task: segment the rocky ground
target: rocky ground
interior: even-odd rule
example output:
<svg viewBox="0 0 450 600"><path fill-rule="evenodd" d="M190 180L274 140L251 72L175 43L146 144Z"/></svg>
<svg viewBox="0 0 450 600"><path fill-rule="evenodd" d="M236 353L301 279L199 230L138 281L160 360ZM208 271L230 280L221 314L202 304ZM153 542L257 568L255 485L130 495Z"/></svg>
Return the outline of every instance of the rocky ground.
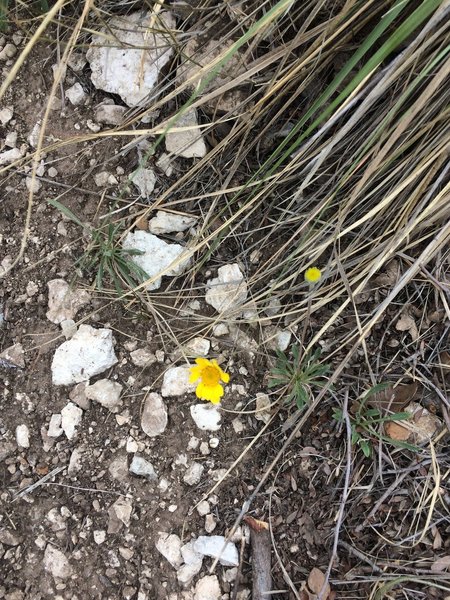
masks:
<svg viewBox="0 0 450 600"><path fill-rule="evenodd" d="M0 300L1 431L0 456L2 487L0 544L3 575L0 596L9 600L25 598L177 598L201 600L228 599L238 579L239 549L248 537L247 527L239 527L224 550L224 541L246 493L251 490L264 461L243 460L231 476L226 473L247 443L270 419L270 401L263 384L245 365L234 362L231 347L238 347L251 366L257 347L255 340L220 318L205 336L185 335L186 343L163 344L155 322L137 317L86 286L74 263L87 246L88 234L66 214L47 204L55 198L84 224L97 227L99 202L127 208L129 218L171 184L193 161L206 155L207 147L198 131L197 110L189 108L177 126L191 129L167 135L164 146L150 162L143 158L152 138L144 135L132 149L124 153L122 140L111 135L106 141L94 135L123 123L130 110L149 95L174 50L166 49L154 69L155 56L149 53L144 85L136 85L137 70L136 53L103 51L94 35L89 52L75 51L64 68L55 59L54 48L43 43L34 49L5 98L0 111L1 133L0 167L7 167L3 177L0 221L1 265L4 274L11 266L22 240L24 211L29 192L34 196L33 216L23 264L3 278ZM197 234L198 216L187 213L182 205L171 211L158 211L125 235L121 247L140 251L133 261L148 273L147 291L155 290L190 267L193 252L188 248ZM248 303L248 289L240 266L232 262L205 272L205 287L184 308L185 319L204 314L218 315ZM222 408L198 401L187 375L195 357L216 355L232 377ZM17 30L0 36L0 66L5 77L27 41ZM137 27L142 15L134 12L128 19L124 43L142 43L144 33ZM242 600L250 596L249 569L244 564L236 597ZM280 347L287 348L291 333L276 329L270 335ZM140 116L141 129L163 121L158 113ZM40 145L46 148L33 172L30 158ZM55 78L59 78L58 93L52 98L50 92ZM174 16L164 12L167 27L174 26ZM214 558L220 558L216 568L209 572Z"/></svg>
<svg viewBox="0 0 450 600"><path fill-rule="evenodd" d="M230 43L211 38L200 47L193 35L183 47L185 60L176 60L178 48L168 33L184 23L181 4L172 12L161 10L158 34L140 26L152 17L146 12L126 11L99 21L97 14L78 46L55 43L61 33L56 26L32 48L0 104L0 556L0 599L244 600L250 598L253 580L250 529L244 522L231 531L242 508L287 438L294 409L279 406L269 391L268 378L277 350L286 351L305 333L287 317L278 318L282 306L275 297L263 310L254 302L252 281L264 252L269 258L273 249L259 248L257 238L245 261L237 258L240 241L231 237L215 254L214 237L223 225L195 170L219 145L250 95L243 50L212 80L199 76L201 69L229 49ZM274 598L299 598L289 588L302 589L301 600L316 600L328 566L347 465L342 431L329 408L312 415L303 434L295 438L253 505L253 516L271 523ZM379 549L368 532L377 509L390 534L407 536L416 522L404 519L408 477L425 480L433 461L397 459L408 476L398 494L371 487L371 476L359 454L354 479L357 492L350 511L325 597L365 597L378 569L367 554L354 554L350 536L376 555ZM426 311L393 307L379 331L366 340L366 349L386 361L426 330L430 340L441 340L447 333L442 306L432 306ZM219 406L199 401L187 375L197 357L215 358L232 379ZM0 81L6 79L30 39L16 26L0 36ZM354 299L369 310L400 277L399 262L394 260L372 289ZM443 424L443 416L415 404L415 443L425 443ZM189 106L161 141L182 103L170 90L174 80L188 98L196 77L201 106ZM333 313L335 306L324 306L309 322L311 338ZM353 312L345 313L327 335L338 336L356 326ZM439 521L422 554L429 566L439 545ZM212 248L207 261L197 261L199 244ZM391 569L401 554L394 547L384 559ZM398 440L411 439L400 426L392 435ZM416 398L417 388L407 388L404 401ZM345 373L353 382L358 376L353 364ZM218 128L211 126L217 115L228 115ZM111 30L120 43L104 42ZM325 351L335 342L325 339L320 341ZM240 78L240 85L229 88L231 77ZM189 199L179 182L189 182ZM377 336L386 338L382 355ZM237 175L227 186L242 184ZM345 582L353 576L358 583L352 587Z"/></svg>

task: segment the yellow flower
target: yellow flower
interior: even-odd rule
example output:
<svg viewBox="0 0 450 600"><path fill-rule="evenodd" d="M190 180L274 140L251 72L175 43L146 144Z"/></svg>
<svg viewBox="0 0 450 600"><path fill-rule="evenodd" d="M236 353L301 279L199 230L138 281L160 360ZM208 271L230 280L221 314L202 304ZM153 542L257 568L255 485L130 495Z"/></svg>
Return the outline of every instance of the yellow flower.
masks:
<svg viewBox="0 0 450 600"><path fill-rule="evenodd" d="M305 281L311 284L317 283L321 278L322 274L320 269L316 267L311 267L306 270L304 275Z"/></svg>
<svg viewBox="0 0 450 600"><path fill-rule="evenodd" d="M196 366L191 367L190 372L189 382L194 383L200 380L196 389L196 394L198 398L218 404L224 393L220 380L228 384L230 376L222 370L215 359L211 360L203 358L196 358Z"/></svg>

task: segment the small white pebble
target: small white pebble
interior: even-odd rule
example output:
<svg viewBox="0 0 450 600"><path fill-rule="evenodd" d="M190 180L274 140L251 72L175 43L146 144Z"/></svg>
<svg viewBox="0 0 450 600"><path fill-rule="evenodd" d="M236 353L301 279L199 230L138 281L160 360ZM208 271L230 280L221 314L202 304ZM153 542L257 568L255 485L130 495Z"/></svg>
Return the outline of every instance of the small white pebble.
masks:
<svg viewBox="0 0 450 600"><path fill-rule="evenodd" d="M210 454L210 450L208 445L206 442L202 442L200 445L200 453L205 456L209 455Z"/></svg>
<svg viewBox="0 0 450 600"><path fill-rule="evenodd" d="M211 438L210 438L209 442L209 446L214 449L218 447L220 442L219 438L215 437Z"/></svg>
<svg viewBox="0 0 450 600"><path fill-rule="evenodd" d="M208 501L204 500L199 503L197 507L197 511L200 516L204 516L210 513L210 505Z"/></svg>
<svg viewBox="0 0 450 600"><path fill-rule="evenodd" d="M58 172L56 168L52 166L52 167L49 168L47 173L50 178L55 178L58 174Z"/></svg>

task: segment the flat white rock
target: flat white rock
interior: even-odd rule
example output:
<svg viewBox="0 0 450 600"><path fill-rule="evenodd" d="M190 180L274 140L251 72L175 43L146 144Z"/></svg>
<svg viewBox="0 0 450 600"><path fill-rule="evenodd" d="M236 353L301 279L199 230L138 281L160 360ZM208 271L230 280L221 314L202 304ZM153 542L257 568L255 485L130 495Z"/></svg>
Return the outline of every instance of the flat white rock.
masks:
<svg viewBox="0 0 450 600"><path fill-rule="evenodd" d="M190 407L191 415L197 427L202 430L207 431L216 431L220 429L221 415L217 407L211 404L197 404Z"/></svg>
<svg viewBox="0 0 450 600"><path fill-rule="evenodd" d="M0 153L0 166L2 166L10 164L18 160L22 157L22 152L17 148L12 148L12 149L4 151L5 152Z"/></svg>
<svg viewBox="0 0 450 600"><path fill-rule="evenodd" d="M65 94L73 106L77 106L83 103L87 99L87 95L80 83L77 82L72 86L66 90Z"/></svg>
<svg viewBox="0 0 450 600"><path fill-rule="evenodd" d="M194 550L199 553L205 556L209 556L215 559L219 557L219 562L224 566L239 566L238 550L233 542L228 542L227 546L223 549L226 540L224 536L215 536L199 536L194 543Z"/></svg>
<svg viewBox="0 0 450 600"><path fill-rule="evenodd" d="M21 424L16 427L16 440L18 445L23 448L29 448L30 444L29 439L29 429L27 425L25 424Z"/></svg>
<svg viewBox="0 0 450 600"><path fill-rule="evenodd" d="M156 437L165 431L168 422L167 409L160 395L152 391L146 398L143 409L141 419L141 427L145 434L150 437Z"/></svg>
<svg viewBox="0 0 450 600"><path fill-rule="evenodd" d="M157 550L161 553L172 566L177 569L182 565L183 561L181 553L181 546L182 546L180 538L175 534L168 534L160 531L159 537L155 545Z"/></svg>
<svg viewBox="0 0 450 600"><path fill-rule="evenodd" d="M177 580L184 585L188 585L199 571L201 570L203 561L203 556L194 550L192 540L181 547L181 552L184 562L184 564L177 570Z"/></svg>
<svg viewBox="0 0 450 600"><path fill-rule="evenodd" d="M65 434L70 441L75 436L77 427L81 422L83 413L82 409L70 401L61 411L61 427Z"/></svg>
<svg viewBox="0 0 450 600"><path fill-rule="evenodd" d="M219 600L221 597L221 590L218 579L216 575L207 575L198 580L195 587L194 596L194 600Z"/></svg>
<svg viewBox="0 0 450 600"><path fill-rule="evenodd" d="M145 271L149 277L155 280L147 285L147 290L151 290L158 289L161 285L161 276L176 276L182 273L188 265L190 261L190 253L182 246L178 244L169 244L150 233L143 231L135 231L127 234L123 241L123 249L135 249L144 253L142 255L130 256L131 260Z"/></svg>
<svg viewBox="0 0 450 600"><path fill-rule="evenodd" d="M79 309L90 301L90 295L87 291L80 289L71 289L68 283L62 279L55 279L48 282L49 295L48 300L48 310L45 316L53 323L58 324L66 320L74 319Z"/></svg>
<svg viewBox="0 0 450 600"><path fill-rule="evenodd" d="M157 361L156 356L149 350L145 348L141 348L130 352L131 362L135 365L139 367L147 367Z"/></svg>
<svg viewBox="0 0 450 600"><path fill-rule="evenodd" d="M152 464L144 458L139 456L135 455L132 460L130 467L130 472L135 475L144 477L150 481L157 481L157 475Z"/></svg>
<svg viewBox="0 0 450 600"><path fill-rule="evenodd" d="M150 198L156 184L156 175L152 169L146 169L141 168L137 172L133 174L130 178L132 182L140 192L141 197L148 199Z"/></svg>
<svg viewBox="0 0 450 600"><path fill-rule="evenodd" d="M248 292L247 285L238 264L234 263L233 264L225 265L219 268L217 278L212 279L207 282L208 289L205 298L206 302L212 306L219 312L230 311L239 307L246 301Z"/></svg>
<svg viewBox="0 0 450 600"><path fill-rule="evenodd" d="M114 352L112 330L103 328L96 329L88 325L81 325L75 335L56 349L51 366L53 385L70 385L88 380L92 377L105 371L117 363L117 358Z"/></svg>
<svg viewBox="0 0 450 600"><path fill-rule="evenodd" d="M180 396L187 393L191 393L195 391L196 385L189 383L189 379L190 367L186 366L181 366L177 367L170 367L164 374L161 391L162 397L175 396Z"/></svg>
<svg viewBox="0 0 450 600"><path fill-rule="evenodd" d="M204 466L200 463L194 461L187 469L183 477L183 481L187 484L191 486L197 485L200 481L204 470Z"/></svg>
<svg viewBox="0 0 450 600"><path fill-rule="evenodd" d="M187 129L183 131L169 131L166 136L165 140L166 150L171 153L185 158L201 158L205 156L207 151L200 129L198 125L197 112L195 108L190 108L179 118L174 125L174 129L180 128Z"/></svg>
<svg viewBox="0 0 450 600"><path fill-rule="evenodd" d="M160 12L153 27L148 27L155 13L139 11L127 15L117 16L108 20L106 29L102 30L101 35L93 35L91 46L87 52L86 57L91 67L91 79L95 87L111 93L118 94L128 106L135 106L142 102L150 93L157 82L161 69L167 64L174 52L171 42L169 31L176 28L175 18L169 12Z"/></svg>
<svg viewBox="0 0 450 600"><path fill-rule="evenodd" d="M182 232L193 226L197 222L196 218L187 216L169 213L169 212L160 210L149 222L149 231L154 234L157 235L175 232Z"/></svg>
<svg viewBox="0 0 450 600"><path fill-rule="evenodd" d="M56 438L60 436L63 432L63 430L61 426L61 423L62 419L61 414L52 414L49 424L47 435L50 437Z"/></svg>
<svg viewBox="0 0 450 600"><path fill-rule="evenodd" d="M113 413L118 412L121 405L121 401L120 396L123 388L119 383L106 379L100 379L92 385L87 386L84 391L86 398L97 402L109 410Z"/></svg>
<svg viewBox="0 0 450 600"><path fill-rule="evenodd" d="M116 126L121 124L124 119L124 116L127 109L125 107L113 104L99 104L94 108L95 121L102 124L112 125Z"/></svg>
<svg viewBox="0 0 450 600"><path fill-rule="evenodd" d="M56 579L65 579L71 576L73 572L73 570L68 560L63 552L51 544L47 544L44 554L44 569L48 572Z"/></svg>

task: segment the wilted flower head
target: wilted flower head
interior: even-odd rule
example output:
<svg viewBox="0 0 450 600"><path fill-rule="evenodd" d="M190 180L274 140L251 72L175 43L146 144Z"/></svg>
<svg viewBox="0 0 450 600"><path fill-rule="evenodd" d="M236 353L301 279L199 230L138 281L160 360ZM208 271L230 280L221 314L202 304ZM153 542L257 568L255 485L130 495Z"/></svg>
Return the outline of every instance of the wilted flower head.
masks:
<svg viewBox="0 0 450 600"><path fill-rule="evenodd" d="M196 394L199 399L209 401L215 404L219 403L224 391L220 382L229 383L230 376L222 370L215 359L211 360L203 358L196 358L196 366L191 367L189 382L192 383L199 382L196 388Z"/></svg>

